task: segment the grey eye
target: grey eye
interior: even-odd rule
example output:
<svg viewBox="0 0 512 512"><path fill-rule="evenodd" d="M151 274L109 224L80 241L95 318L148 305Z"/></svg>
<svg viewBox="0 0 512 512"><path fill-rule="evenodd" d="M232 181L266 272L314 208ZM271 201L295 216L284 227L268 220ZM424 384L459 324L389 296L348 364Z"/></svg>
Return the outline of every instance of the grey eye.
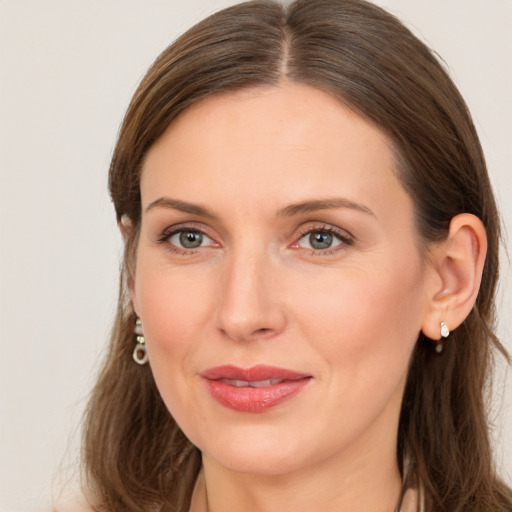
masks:
<svg viewBox="0 0 512 512"><path fill-rule="evenodd" d="M203 237L201 233L197 232L185 231L180 233L180 242L184 248L196 248L201 246Z"/></svg>
<svg viewBox="0 0 512 512"><path fill-rule="evenodd" d="M313 249L319 249L317 250L327 249L331 247L335 238L330 233L324 232L312 232L309 236L309 243Z"/></svg>
<svg viewBox="0 0 512 512"><path fill-rule="evenodd" d="M305 234L300 240L298 245L302 248L317 250L319 251L333 248L338 246L344 242L341 237L327 230L323 230L317 229Z"/></svg>
<svg viewBox="0 0 512 512"><path fill-rule="evenodd" d="M188 230L182 230L172 235L169 240L174 245L186 249L193 249L198 248L212 241L207 236L202 233L198 231Z"/></svg>

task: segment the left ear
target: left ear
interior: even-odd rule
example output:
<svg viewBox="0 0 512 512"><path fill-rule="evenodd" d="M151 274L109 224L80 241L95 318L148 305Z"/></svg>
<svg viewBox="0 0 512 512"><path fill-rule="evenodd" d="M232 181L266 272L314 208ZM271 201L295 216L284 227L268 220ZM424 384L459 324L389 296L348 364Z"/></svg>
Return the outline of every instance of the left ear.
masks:
<svg viewBox="0 0 512 512"><path fill-rule="evenodd" d="M447 238L441 243L433 247L430 257L430 262L432 269L432 277L429 281L427 292L428 296L428 310L423 322L422 331L428 338L438 341L441 337L441 322L445 322L451 331L461 324L470 313L476 300L481 281L487 249L487 238L485 228L480 219L473 215L465 213L454 217L451 221Z"/></svg>

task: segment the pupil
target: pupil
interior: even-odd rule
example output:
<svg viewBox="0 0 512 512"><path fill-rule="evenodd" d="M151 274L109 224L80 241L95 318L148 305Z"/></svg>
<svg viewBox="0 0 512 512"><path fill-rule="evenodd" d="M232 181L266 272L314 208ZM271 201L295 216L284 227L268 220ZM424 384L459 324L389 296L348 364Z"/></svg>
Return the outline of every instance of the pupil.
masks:
<svg viewBox="0 0 512 512"><path fill-rule="evenodd" d="M180 234L180 241L181 245L185 248L196 248L201 246L202 242L202 234L197 232L185 231Z"/></svg>
<svg viewBox="0 0 512 512"><path fill-rule="evenodd" d="M315 249L325 249L329 248L332 244L333 238L331 234L323 232L312 232L309 238L311 246Z"/></svg>

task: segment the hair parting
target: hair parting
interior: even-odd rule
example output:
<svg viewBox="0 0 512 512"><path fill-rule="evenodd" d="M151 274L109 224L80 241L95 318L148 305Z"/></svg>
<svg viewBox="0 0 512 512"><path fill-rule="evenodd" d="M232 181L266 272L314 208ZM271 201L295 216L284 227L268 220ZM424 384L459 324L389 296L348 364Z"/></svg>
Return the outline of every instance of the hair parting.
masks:
<svg viewBox="0 0 512 512"><path fill-rule="evenodd" d="M109 350L88 406L85 421L83 455L86 482L97 511L165 511L188 512L192 490L201 465L200 453L184 435L161 400L148 364L142 368L132 362L134 313L127 290L135 272L137 242L141 218L140 180L142 164L148 150L180 113L209 96L255 87L277 86L284 81L303 83L327 92L388 134L397 156L397 175L414 201L418 234L424 245L445 239L451 218L463 211L478 216L486 227L489 246L481 287L474 309L462 325L452 333L441 358L435 354L429 341L420 334L411 362L399 423L397 460L400 464L406 454L414 462L416 475L425 488L426 510L439 512L512 511L512 493L496 474L490 446L485 394L489 388L493 353L508 355L494 334L495 321L494 302L499 265L500 223L480 143L466 104L434 54L392 15L364 0L298 0L286 6L267 0L258 0L239 4L212 15L189 30L160 55L139 84L123 121L110 167L109 186L118 221L126 215L132 224L126 239L117 313Z"/></svg>

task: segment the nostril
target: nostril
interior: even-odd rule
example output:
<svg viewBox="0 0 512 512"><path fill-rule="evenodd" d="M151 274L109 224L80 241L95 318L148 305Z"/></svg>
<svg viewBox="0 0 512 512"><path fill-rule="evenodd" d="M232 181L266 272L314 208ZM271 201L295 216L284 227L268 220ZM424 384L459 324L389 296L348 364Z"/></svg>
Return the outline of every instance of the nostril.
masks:
<svg viewBox="0 0 512 512"><path fill-rule="evenodd" d="M274 331L272 328L259 328L254 330L240 331L236 331L232 329L221 329L222 333L226 336L240 342L243 342L260 339L264 339L271 336Z"/></svg>
<svg viewBox="0 0 512 512"><path fill-rule="evenodd" d="M273 332L274 331L270 328L260 328L255 330L254 330L251 335L252 338L264 337L267 336Z"/></svg>

